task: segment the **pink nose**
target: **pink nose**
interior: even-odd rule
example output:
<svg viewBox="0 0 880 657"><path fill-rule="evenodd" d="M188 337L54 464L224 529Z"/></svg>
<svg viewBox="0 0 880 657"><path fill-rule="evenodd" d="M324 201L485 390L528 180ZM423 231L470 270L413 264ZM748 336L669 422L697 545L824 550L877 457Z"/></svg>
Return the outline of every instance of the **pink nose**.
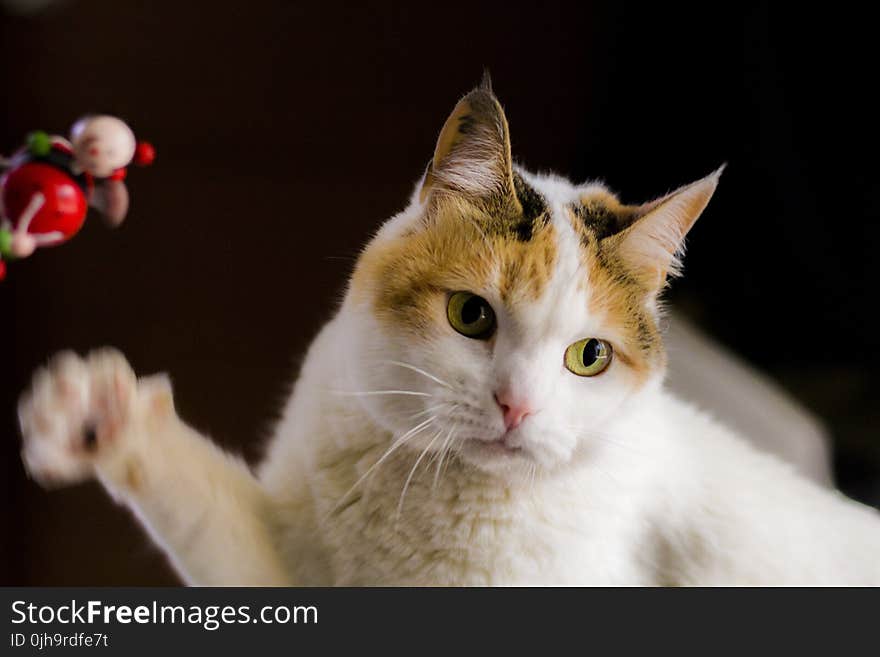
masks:
<svg viewBox="0 0 880 657"><path fill-rule="evenodd" d="M510 392L505 390L495 394L495 400L501 410L506 429L509 431L519 426L526 417L533 412L529 405L525 400L515 398Z"/></svg>

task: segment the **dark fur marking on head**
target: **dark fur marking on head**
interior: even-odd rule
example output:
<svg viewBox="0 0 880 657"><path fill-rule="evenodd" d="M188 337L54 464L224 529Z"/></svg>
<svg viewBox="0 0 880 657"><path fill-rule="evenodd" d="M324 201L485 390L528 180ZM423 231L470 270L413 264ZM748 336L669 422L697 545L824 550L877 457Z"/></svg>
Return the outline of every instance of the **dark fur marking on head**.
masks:
<svg viewBox="0 0 880 657"><path fill-rule="evenodd" d="M583 203L574 203L570 207L577 219L600 241L619 232L628 226L632 216L628 213L617 212L600 201L596 199Z"/></svg>
<svg viewBox="0 0 880 657"><path fill-rule="evenodd" d="M656 338L656 333L649 324L647 318L641 313L637 318L637 334L640 347L645 351L650 350Z"/></svg>
<svg viewBox="0 0 880 657"><path fill-rule="evenodd" d="M520 241L530 241L536 229L545 226L548 222L547 204L543 196L532 187L528 185L519 173L513 172L513 178L515 195L522 209L521 215L515 219L512 228L513 235Z"/></svg>
<svg viewBox="0 0 880 657"><path fill-rule="evenodd" d="M517 198L522 206L524 220L533 221L538 217L546 212L547 208L546 202L542 195L529 185L525 181L519 173L514 172L513 177L514 187Z"/></svg>

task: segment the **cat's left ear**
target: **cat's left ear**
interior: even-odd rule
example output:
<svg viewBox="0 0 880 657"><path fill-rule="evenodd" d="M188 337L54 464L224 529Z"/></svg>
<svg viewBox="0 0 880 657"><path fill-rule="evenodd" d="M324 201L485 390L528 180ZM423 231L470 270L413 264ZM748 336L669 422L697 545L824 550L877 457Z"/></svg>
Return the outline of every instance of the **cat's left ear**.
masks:
<svg viewBox="0 0 880 657"><path fill-rule="evenodd" d="M481 84L458 102L442 128L420 192L420 201L424 202L432 192L445 191L474 199L506 197L513 196L513 172L508 124L502 108L491 87L491 82L487 72Z"/></svg>
<svg viewBox="0 0 880 657"><path fill-rule="evenodd" d="M678 256L682 250L685 237L707 205L717 186L720 176L726 165L722 165L719 169L702 179L681 188L659 199L631 209L632 214L627 227L610 238L614 241L618 255L649 289L658 290L663 286L668 276L674 276L680 274L681 266Z"/></svg>

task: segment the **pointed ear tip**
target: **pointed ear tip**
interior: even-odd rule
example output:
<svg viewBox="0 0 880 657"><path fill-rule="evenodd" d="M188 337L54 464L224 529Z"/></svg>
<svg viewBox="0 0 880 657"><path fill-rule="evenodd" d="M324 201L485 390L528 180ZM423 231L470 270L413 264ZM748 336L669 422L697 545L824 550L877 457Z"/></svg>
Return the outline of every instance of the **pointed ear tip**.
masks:
<svg viewBox="0 0 880 657"><path fill-rule="evenodd" d="M717 182L720 178L722 174L728 166L728 162L725 161L709 175L709 178L713 179Z"/></svg>
<svg viewBox="0 0 880 657"><path fill-rule="evenodd" d="M488 67L484 67L482 76L479 88L490 93L493 93L491 75Z"/></svg>
<svg viewBox="0 0 880 657"><path fill-rule="evenodd" d="M483 69L483 74L480 83L467 95L477 95L485 97L494 101L499 102L493 88L491 77L488 67Z"/></svg>
<svg viewBox="0 0 880 657"><path fill-rule="evenodd" d="M727 162L723 162L719 167L703 178L693 183L692 187L695 189L703 189L708 191L708 188L711 188L710 194L716 189L722 174L727 166Z"/></svg>

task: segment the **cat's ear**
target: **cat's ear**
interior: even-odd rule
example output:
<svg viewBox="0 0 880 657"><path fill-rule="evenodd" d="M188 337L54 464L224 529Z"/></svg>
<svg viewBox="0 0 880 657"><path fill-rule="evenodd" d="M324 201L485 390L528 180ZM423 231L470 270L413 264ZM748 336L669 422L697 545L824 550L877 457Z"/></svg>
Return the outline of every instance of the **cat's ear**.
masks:
<svg viewBox="0 0 880 657"><path fill-rule="evenodd" d="M424 202L432 192L445 191L460 194L474 198L482 198L513 194L513 175L508 125L502 107L492 91L489 76L485 75L482 84L460 100L442 128L420 192L420 201Z"/></svg>
<svg viewBox="0 0 880 657"><path fill-rule="evenodd" d="M628 226L613 237L619 256L634 273L651 289L658 290L664 285L666 278L680 273L681 265L678 256L682 250L685 237L710 200L717 186L719 178L726 165L722 165L719 169L702 179L681 188L659 199L634 208Z"/></svg>

